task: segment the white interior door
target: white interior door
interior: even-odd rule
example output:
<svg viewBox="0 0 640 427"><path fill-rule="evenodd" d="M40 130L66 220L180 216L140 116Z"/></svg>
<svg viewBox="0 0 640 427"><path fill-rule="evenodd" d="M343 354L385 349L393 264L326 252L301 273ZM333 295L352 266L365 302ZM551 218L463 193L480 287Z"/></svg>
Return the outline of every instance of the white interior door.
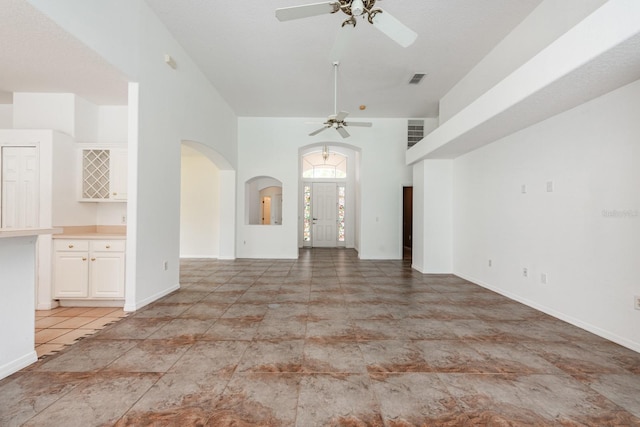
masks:
<svg viewBox="0 0 640 427"><path fill-rule="evenodd" d="M337 188L335 183L313 183L312 194L312 247L335 247L337 242L337 232L336 228L337 212L336 198L337 194Z"/></svg>
<svg viewBox="0 0 640 427"><path fill-rule="evenodd" d="M38 179L38 159L36 147L12 147L4 146L1 151L2 163L2 180L1 187L2 195L1 228L34 228L39 226L39 207L38 200L39 194Z"/></svg>

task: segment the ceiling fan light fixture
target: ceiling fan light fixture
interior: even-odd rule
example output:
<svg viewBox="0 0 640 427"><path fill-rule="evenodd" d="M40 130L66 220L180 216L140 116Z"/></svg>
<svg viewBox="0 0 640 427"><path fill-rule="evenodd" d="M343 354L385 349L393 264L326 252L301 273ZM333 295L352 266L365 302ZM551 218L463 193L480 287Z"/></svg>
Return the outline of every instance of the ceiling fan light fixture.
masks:
<svg viewBox="0 0 640 427"><path fill-rule="evenodd" d="M365 11L363 0L353 0L351 4L351 11L354 16L358 16L362 15Z"/></svg>

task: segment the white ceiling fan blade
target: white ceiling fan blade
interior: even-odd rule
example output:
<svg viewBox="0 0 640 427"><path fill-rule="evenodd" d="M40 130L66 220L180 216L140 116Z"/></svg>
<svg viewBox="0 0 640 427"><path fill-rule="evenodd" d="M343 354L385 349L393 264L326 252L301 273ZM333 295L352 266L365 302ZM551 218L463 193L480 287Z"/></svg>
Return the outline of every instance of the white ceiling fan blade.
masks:
<svg viewBox="0 0 640 427"><path fill-rule="evenodd" d="M336 115L335 120L339 122L343 121L349 114L350 113L343 111L341 111Z"/></svg>
<svg viewBox="0 0 640 427"><path fill-rule="evenodd" d="M372 23L376 28L403 47L407 47L413 43L417 38L417 34L387 12L385 11L379 11L373 18Z"/></svg>
<svg viewBox="0 0 640 427"><path fill-rule="evenodd" d="M278 20L285 21L309 17L336 12L339 8L339 2L323 2L319 3L316 3L305 5L282 8L276 9L276 16Z"/></svg>
<svg viewBox="0 0 640 427"><path fill-rule="evenodd" d="M317 130L310 133L309 132L309 136L314 136L325 130L329 128L329 126L325 126Z"/></svg>
<svg viewBox="0 0 640 427"><path fill-rule="evenodd" d="M336 128L336 129L340 135L344 138L346 138L350 136L350 134L341 126L340 126Z"/></svg>
<svg viewBox="0 0 640 427"><path fill-rule="evenodd" d="M339 30L335 39L334 44L330 52L330 61L340 61L344 57L346 52L351 44L355 28L352 24L344 24Z"/></svg>
<svg viewBox="0 0 640 427"><path fill-rule="evenodd" d="M344 122L344 126L366 127L372 127L372 123L370 122Z"/></svg>

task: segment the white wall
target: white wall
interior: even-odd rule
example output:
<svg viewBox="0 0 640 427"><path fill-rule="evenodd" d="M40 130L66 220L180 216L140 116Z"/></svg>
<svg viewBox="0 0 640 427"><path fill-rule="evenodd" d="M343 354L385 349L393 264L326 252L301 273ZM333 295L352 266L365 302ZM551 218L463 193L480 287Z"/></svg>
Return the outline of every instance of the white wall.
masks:
<svg viewBox="0 0 640 427"><path fill-rule="evenodd" d="M633 309L633 297L640 294L638 255L640 251L640 143L640 80L629 85L456 159L454 165L454 273L638 351L640 346L640 311ZM548 284L541 283L541 274L546 274ZM523 277L522 268L528 268L528 278ZM547 192L548 182L552 182L553 192Z"/></svg>
<svg viewBox="0 0 640 427"><path fill-rule="evenodd" d="M71 136L75 136L75 95L67 93L14 93L13 100L14 109L13 116L13 128L18 129L53 129L67 134Z"/></svg>
<svg viewBox="0 0 640 427"><path fill-rule="evenodd" d="M559 37L607 1L605 0L545 0L506 37L499 43L462 79L441 99L439 105L440 123L444 123L485 92L518 68Z"/></svg>
<svg viewBox="0 0 640 427"><path fill-rule="evenodd" d="M98 106L98 116L96 142L103 143L127 143L128 121L128 106Z"/></svg>
<svg viewBox="0 0 640 427"><path fill-rule="evenodd" d="M0 104L0 129L13 129L13 104Z"/></svg>
<svg viewBox="0 0 640 427"><path fill-rule="evenodd" d="M34 313L35 309L34 305L35 248L36 236L29 237L0 238L0 270L2 274L0 281L0 291L3 295L0 299L0 320L3 326L0 330L0 338L3 344L0 350L0 379L5 377L29 365L37 360L37 355L34 348L34 332L35 324Z"/></svg>
<svg viewBox="0 0 640 427"><path fill-rule="evenodd" d="M137 104L129 103L130 128L128 137L130 162L129 177L134 187L128 200L127 257L127 297L124 309L135 310L178 288L179 274L180 174L180 141L187 139L200 142L218 152L233 167L236 163L236 118L233 112L159 20L142 0L115 0L106 2L87 2L80 0L30 0L29 2L95 51L136 83L137 93L130 96ZM177 69L172 69L164 63L164 56L167 52L177 61ZM163 269L163 262L168 261L168 272ZM235 227L232 223L220 227Z"/></svg>
<svg viewBox="0 0 640 427"><path fill-rule="evenodd" d="M191 148L183 146L182 151L181 176L180 245L180 256L186 258L217 258L219 254L220 239L219 234L220 219L219 190L219 169L208 158Z"/></svg>
<svg viewBox="0 0 640 427"><path fill-rule="evenodd" d="M413 195L413 219L412 267L423 273L436 274L447 274L452 272L453 264L452 231L452 187L453 181L452 174L453 160L423 160L414 166Z"/></svg>
<svg viewBox="0 0 640 427"><path fill-rule="evenodd" d="M299 149L313 143L325 143L329 145L349 144L360 151L360 192L359 196L361 213L359 225L359 257L366 259L401 259L402 185L411 183L411 171L404 165L407 131L407 121L402 119L373 119L373 128L354 128L349 130L352 136L344 140L332 129L313 137L306 136L313 129L304 123L315 119L301 118L238 118L238 183L243 183L256 176L270 176L283 182L283 224L279 228L245 224L245 189L243 185L238 186L237 225L237 257L298 258L298 217L300 198L299 178L300 170Z"/></svg>

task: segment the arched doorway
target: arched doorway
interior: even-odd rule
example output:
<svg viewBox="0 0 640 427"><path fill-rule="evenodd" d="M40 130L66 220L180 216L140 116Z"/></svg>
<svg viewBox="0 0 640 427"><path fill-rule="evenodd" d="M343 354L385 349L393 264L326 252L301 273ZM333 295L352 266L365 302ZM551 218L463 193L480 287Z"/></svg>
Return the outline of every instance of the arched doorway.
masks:
<svg viewBox="0 0 640 427"><path fill-rule="evenodd" d="M181 204L180 227L180 257L231 259L235 259L235 172L226 159L210 147L194 141L183 141L181 148Z"/></svg>

